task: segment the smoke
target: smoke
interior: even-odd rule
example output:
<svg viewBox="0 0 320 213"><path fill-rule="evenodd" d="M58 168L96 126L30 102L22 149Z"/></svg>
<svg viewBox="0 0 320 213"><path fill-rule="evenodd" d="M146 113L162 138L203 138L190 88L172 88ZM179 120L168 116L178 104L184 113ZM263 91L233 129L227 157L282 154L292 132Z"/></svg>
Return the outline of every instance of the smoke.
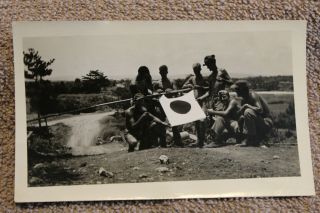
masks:
<svg viewBox="0 0 320 213"><path fill-rule="evenodd" d="M72 131L71 135L67 144L68 147L71 147L72 151L72 155L76 156L87 155L95 155L100 154L109 153L123 149L124 147L119 144L115 145L108 144L104 145L96 145L97 138L102 128L101 124L99 121L105 117L110 116L114 112L108 112L106 113L97 113L83 114L81 115L49 122L49 125L53 125L53 124L61 122L71 127L71 131Z"/></svg>

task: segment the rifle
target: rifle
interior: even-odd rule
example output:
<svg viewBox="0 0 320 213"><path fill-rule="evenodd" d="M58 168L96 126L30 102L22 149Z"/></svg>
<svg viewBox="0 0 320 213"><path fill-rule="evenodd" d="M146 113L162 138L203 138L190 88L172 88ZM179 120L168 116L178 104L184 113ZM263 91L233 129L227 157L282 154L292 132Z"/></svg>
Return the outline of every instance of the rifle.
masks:
<svg viewBox="0 0 320 213"><path fill-rule="evenodd" d="M133 99L130 98L128 99L126 99L108 102L94 105L87 107L80 108L63 112L59 113L52 114L40 117L40 119L46 119L48 118L60 116L65 114L69 114L95 108L117 104L119 104L129 102ZM187 92L191 90L192 89L188 88L186 89L176 90L168 92L166 92L155 94L145 96L143 99L155 98L159 97L163 95L170 94L175 94L183 92ZM29 119L31 120L27 120L27 123L31 122L38 121L38 119Z"/></svg>

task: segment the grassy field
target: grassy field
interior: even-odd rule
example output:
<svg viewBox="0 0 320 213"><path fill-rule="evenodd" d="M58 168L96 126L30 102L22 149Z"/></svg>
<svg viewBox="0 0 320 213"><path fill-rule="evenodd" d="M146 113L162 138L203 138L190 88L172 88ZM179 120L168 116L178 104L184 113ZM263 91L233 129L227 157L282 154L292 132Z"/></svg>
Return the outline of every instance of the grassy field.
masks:
<svg viewBox="0 0 320 213"><path fill-rule="evenodd" d="M288 107L288 106L290 102L294 102L294 98L293 94L263 94L262 97L266 100L270 107L270 109L273 115L276 116L280 114L278 113L284 113Z"/></svg>

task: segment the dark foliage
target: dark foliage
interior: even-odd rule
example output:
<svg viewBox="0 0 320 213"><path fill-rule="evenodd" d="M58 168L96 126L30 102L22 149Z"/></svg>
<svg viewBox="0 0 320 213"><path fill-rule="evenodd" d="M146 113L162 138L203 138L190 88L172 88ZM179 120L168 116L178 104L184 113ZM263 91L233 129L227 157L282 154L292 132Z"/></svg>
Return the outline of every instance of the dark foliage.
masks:
<svg viewBox="0 0 320 213"><path fill-rule="evenodd" d="M68 137L70 134L71 128L65 125L65 124L60 123L50 127L28 127L28 131L32 131L33 132L30 138L28 138L28 155L38 153L38 155L42 155L46 154L52 156L60 156L69 155L70 151L65 145L67 142ZM32 159L32 156L28 156L31 157Z"/></svg>
<svg viewBox="0 0 320 213"><path fill-rule="evenodd" d="M55 100L52 93L53 92L51 86L50 81L42 79L45 76L51 75L52 71L49 67L54 61L56 59L51 59L48 61L42 60L42 59L38 52L31 48L27 52L23 52L24 58L24 63L27 69L24 70L25 78L34 80L34 85L33 89L34 89L32 93L28 92L30 96L30 100L31 108L38 113L38 119L39 127L41 127L41 122L40 115L46 114L50 112L51 110L50 106L54 103Z"/></svg>
<svg viewBox="0 0 320 213"><path fill-rule="evenodd" d="M26 94L30 99L30 109L32 112L36 112L40 114L41 115L45 115L50 113L54 113L56 111L55 108L58 103L57 100L57 91L50 81L46 80L42 80L41 83L33 82L26 82Z"/></svg>
<svg viewBox="0 0 320 213"><path fill-rule="evenodd" d="M30 48L29 50L28 48L28 52L23 52L24 56L24 63L27 68L24 72L25 72L25 77L29 79L33 79L36 81L40 80L41 81L44 76L51 75L52 71L52 69L49 69L49 66L53 63L55 59L51 59L48 61L44 61L37 51L33 50L35 49Z"/></svg>
<svg viewBox="0 0 320 213"><path fill-rule="evenodd" d="M284 128L292 130L295 130L296 128L295 113L294 102L290 102L285 112L279 113L279 114L275 119L275 126L278 128Z"/></svg>
<svg viewBox="0 0 320 213"><path fill-rule="evenodd" d="M293 91L293 77L291 76L256 76L258 77L253 77L245 78L249 83L251 88L257 91ZM235 81L240 80L238 79L233 79L235 83Z"/></svg>
<svg viewBox="0 0 320 213"><path fill-rule="evenodd" d="M103 72L101 72L98 70L91 70L86 76L82 76L82 86L84 87L84 91L88 92L89 93L98 93L100 92L102 87L106 87L110 85L110 82L107 76L105 76Z"/></svg>

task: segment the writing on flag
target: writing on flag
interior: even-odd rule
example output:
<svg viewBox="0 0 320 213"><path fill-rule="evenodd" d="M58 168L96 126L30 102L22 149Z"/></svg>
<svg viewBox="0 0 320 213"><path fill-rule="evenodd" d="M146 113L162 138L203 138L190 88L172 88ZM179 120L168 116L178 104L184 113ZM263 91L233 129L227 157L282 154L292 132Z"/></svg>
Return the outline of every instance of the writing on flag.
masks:
<svg viewBox="0 0 320 213"><path fill-rule="evenodd" d="M205 114L196 100L194 96L194 93L195 92L191 91L186 94L180 97L174 98L168 98L163 95L162 96L159 100L162 107L166 115L171 126L175 126L183 124L192 122L198 120L204 119L206 116Z"/></svg>

